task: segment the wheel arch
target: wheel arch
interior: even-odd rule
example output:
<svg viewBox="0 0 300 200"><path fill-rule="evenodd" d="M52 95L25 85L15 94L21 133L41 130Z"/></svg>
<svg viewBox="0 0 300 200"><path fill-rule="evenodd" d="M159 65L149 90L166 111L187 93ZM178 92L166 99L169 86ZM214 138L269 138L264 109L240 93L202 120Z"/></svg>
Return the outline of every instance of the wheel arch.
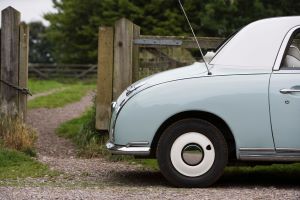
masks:
<svg viewBox="0 0 300 200"><path fill-rule="evenodd" d="M208 112L200 111L186 111L184 112L178 113L172 116L163 122L156 132L151 144L151 156L154 157L156 156L157 145L159 140L165 129L171 125L172 124L180 120L190 118L195 118L205 120L217 127L224 135L226 141L228 146L229 158L229 160L236 160L236 143L232 132L230 128L224 120L218 116L214 114Z"/></svg>

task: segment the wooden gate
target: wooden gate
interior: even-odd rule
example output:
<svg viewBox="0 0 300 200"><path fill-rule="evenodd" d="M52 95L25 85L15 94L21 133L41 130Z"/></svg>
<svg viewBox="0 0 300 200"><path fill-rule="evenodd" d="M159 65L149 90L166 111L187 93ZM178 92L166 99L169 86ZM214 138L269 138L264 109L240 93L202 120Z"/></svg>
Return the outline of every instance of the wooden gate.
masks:
<svg viewBox="0 0 300 200"><path fill-rule="evenodd" d="M27 91L28 73L29 31L28 26L24 23L20 23L20 13L12 7L8 7L1 12L2 17L1 28L1 54L0 58L1 62L0 67L0 114L11 115L18 115L21 119L25 119L26 113L28 89Z"/></svg>
<svg viewBox="0 0 300 200"><path fill-rule="evenodd" d="M161 56L167 56L159 49L167 46L170 47L178 47L186 49L196 49L197 45L193 37L173 36L158 36L140 35L140 27L127 19L123 18L115 23L114 27L99 27L98 60L97 94L96 99L96 129L101 130L108 130L110 113L110 108L111 102L117 98L129 85L139 79L140 57L140 49L145 47L151 49L155 55L158 51ZM198 40L202 48L207 49L215 49L225 38L205 37L198 37ZM186 64L180 62L173 58L169 58L169 62L174 64L175 68Z"/></svg>

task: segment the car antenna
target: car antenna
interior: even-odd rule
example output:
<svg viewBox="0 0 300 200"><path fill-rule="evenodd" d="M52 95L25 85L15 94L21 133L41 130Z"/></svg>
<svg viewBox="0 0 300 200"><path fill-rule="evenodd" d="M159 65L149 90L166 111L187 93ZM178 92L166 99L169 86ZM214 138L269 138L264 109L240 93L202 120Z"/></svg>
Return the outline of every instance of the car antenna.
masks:
<svg viewBox="0 0 300 200"><path fill-rule="evenodd" d="M182 11L187 21L192 32L193 36L194 37L197 44L199 50L201 54L203 60L207 69L207 71L208 75L212 75L212 74L209 69L207 62L205 61L203 53L198 40L195 34L192 26L190 22L183 6L181 2L181 0L178 0L179 3Z"/></svg>

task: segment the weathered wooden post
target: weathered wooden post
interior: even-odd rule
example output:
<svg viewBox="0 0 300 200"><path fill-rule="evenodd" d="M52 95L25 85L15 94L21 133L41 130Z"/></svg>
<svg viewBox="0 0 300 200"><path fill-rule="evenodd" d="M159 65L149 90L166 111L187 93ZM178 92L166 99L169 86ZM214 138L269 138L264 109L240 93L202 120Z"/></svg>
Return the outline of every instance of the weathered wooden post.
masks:
<svg viewBox="0 0 300 200"><path fill-rule="evenodd" d="M18 91L12 88L9 84L16 86L18 85L19 73L19 45L20 37L19 33L20 19L20 13L12 7L8 7L2 11L1 41L1 77L0 75L1 80L0 101L1 112L5 114L16 115L18 112Z"/></svg>
<svg viewBox="0 0 300 200"><path fill-rule="evenodd" d="M19 75L19 87L22 88L27 88L28 82L28 68L29 48L29 27L25 23L21 23L20 28L20 48ZM25 120L26 116L27 108L27 95L23 93L19 92L19 114L20 118Z"/></svg>
<svg viewBox="0 0 300 200"><path fill-rule="evenodd" d="M134 37L138 37L140 31L139 27L134 24L126 18L122 18L115 23L114 47L114 59L113 94L114 101L121 93L124 90L132 83L133 79L138 79L136 78L138 71L138 58L137 54L138 52L138 47L134 47L133 43Z"/></svg>
<svg viewBox="0 0 300 200"><path fill-rule="evenodd" d="M125 89L134 81L138 80L139 50L138 46L133 46L133 39L140 37L140 27L134 24L130 21L124 18L122 18L115 23L114 29L111 27L100 27L99 32L98 62L98 76L96 106L96 129L101 130L108 130L109 118L111 114L110 107L111 101L116 99L121 93Z"/></svg>
<svg viewBox="0 0 300 200"><path fill-rule="evenodd" d="M99 27L98 51L98 67L97 84L96 107L96 129L101 130L108 130L109 122L109 117L111 114L110 105L112 100L113 80L113 58L114 36L114 32L112 27Z"/></svg>
<svg viewBox="0 0 300 200"><path fill-rule="evenodd" d="M133 45L132 56L132 82L134 82L138 80L139 78L139 46L137 45ZM140 36L140 27L137 25L133 24L133 39L138 39Z"/></svg>

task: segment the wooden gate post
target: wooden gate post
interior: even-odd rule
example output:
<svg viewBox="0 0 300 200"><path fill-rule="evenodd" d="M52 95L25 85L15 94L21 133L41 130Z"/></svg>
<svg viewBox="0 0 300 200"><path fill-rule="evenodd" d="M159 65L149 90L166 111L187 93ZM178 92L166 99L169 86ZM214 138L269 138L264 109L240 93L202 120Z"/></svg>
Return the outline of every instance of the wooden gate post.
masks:
<svg viewBox="0 0 300 200"><path fill-rule="evenodd" d="M18 85L19 71L18 72L19 66L19 37L20 13L12 7L8 7L2 11L1 42L1 79L6 82L14 85ZM2 113L16 115L18 112L18 91L10 87L2 82L1 84L0 97L0 105Z"/></svg>
<svg viewBox="0 0 300 200"><path fill-rule="evenodd" d="M133 47L132 54L132 82L136 82L139 78L139 46L133 44L132 49ZM133 27L133 39L138 39L140 36L140 28L139 26L134 24Z"/></svg>
<svg viewBox="0 0 300 200"><path fill-rule="evenodd" d="M20 28L20 48L19 75L19 87L23 88L27 88L28 82L28 68L29 48L29 28L25 23L21 23ZM27 107L27 95L20 92L19 93L19 109L18 114L19 112L19 117L24 120L26 119Z"/></svg>
<svg viewBox="0 0 300 200"><path fill-rule="evenodd" d="M99 27L98 51L98 68L97 83L96 106L96 130L108 130L109 126L109 118L111 114L110 106L112 101L113 79L113 50L114 42L113 27Z"/></svg>
<svg viewBox="0 0 300 200"><path fill-rule="evenodd" d="M122 18L115 23L114 50L114 66L113 89L113 99L115 100L121 93L124 90L132 83L133 77L133 47L134 32L139 32L139 30L134 31L134 24L126 18Z"/></svg>

